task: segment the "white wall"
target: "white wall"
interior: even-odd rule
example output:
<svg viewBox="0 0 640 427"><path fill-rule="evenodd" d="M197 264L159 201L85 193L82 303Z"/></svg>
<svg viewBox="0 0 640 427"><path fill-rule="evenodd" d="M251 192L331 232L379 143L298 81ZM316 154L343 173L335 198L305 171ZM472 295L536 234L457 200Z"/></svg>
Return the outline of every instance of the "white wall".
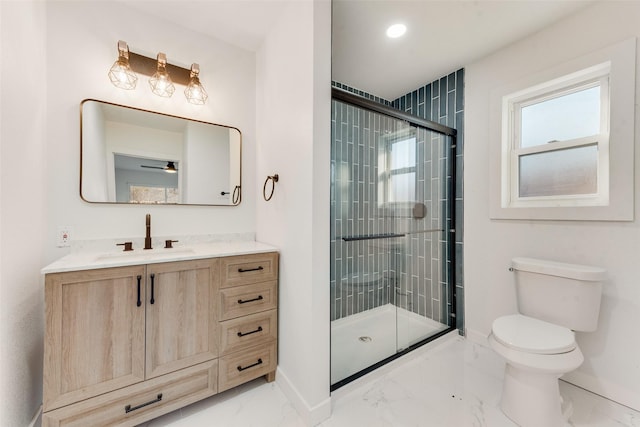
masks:
<svg viewBox="0 0 640 427"><path fill-rule="evenodd" d="M255 54L167 22L162 21L116 2L95 2L57 1L35 3L47 10L47 56L48 74L46 100L48 121L46 143L50 153L49 160L59 166L47 172L47 229L45 253L47 263L65 254L67 250L54 248L57 225L69 225L73 227L72 239L94 239L144 236L144 217L147 212L152 214L152 235L210 234L217 233L252 232L255 226ZM79 104L86 97L194 119L237 127L243 132L243 203L237 207L110 206L83 203L78 195L79 155ZM206 106L195 106L185 101L182 86L177 85L175 95L168 99L153 95L149 89L146 76L139 76L138 87L132 91L118 89L110 83L106 73L117 58L117 40L126 40L131 51L153 57L160 51L166 53L169 62L188 68L193 61L200 64L202 82L210 95Z"/></svg>
<svg viewBox="0 0 640 427"><path fill-rule="evenodd" d="M46 158L46 110L43 96L46 90L44 76L47 71L45 48L46 21L43 7L33 2L4 2L0 3L0 124L0 173L0 382L0 426L26 426L40 405L42 396L42 366L44 313L42 283L39 271L43 264L46 229L45 225L46 205L45 200Z"/></svg>
<svg viewBox="0 0 640 427"><path fill-rule="evenodd" d="M109 195L107 173L107 153L104 127L105 123L99 106L94 103L88 103L84 105L83 120L85 124L82 129L82 141L92 141L92 144L85 146L83 150L83 164L92 166L82 168L83 175L81 193L86 200L103 201L109 200Z"/></svg>
<svg viewBox="0 0 640 427"><path fill-rule="evenodd" d="M257 239L277 246L281 250L279 301L279 365L276 379L308 424L316 424L330 414L329 393L329 201L330 129L330 2L326 0L290 2L265 41L257 57L257 117L258 139L257 184L261 190L266 176L278 173L280 178L270 203L259 199L257 217Z"/></svg>
<svg viewBox="0 0 640 427"><path fill-rule="evenodd" d="M500 144L499 140L491 139L489 110L492 89L515 82L524 76L538 72L640 34L640 2L600 2L579 13L475 63L465 67L465 161L464 168L465 192L465 321L470 339L483 339L490 331L492 321L497 317L516 311L512 274L507 271L511 257L518 256L547 258L561 261L601 266L609 271L609 281L605 284L598 331L591 333L577 333L577 339L586 361L577 371L566 378L571 382L640 410L640 341L637 334L640 321L640 207L640 116L637 101L640 97L640 83L636 76L635 147L635 222L532 221L528 220L489 220L489 195L500 190L489 185L489 160L490 144Z"/></svg>
<svg viewBox="0 0 640 427"><path fill-rule="evenodd" d="M216 203L225 204L230 199L229 195L221 196L222 191L229 192L233 190L230 186L229 172L230 156L229 129L220 127L212 127L198 123L190 123L187 128L184 151L183 175L189 184L188 193L184 192L185 201L196 204L212 200Z"/></svg>
<svg viewBox="0 0 640 427"><path fill-rule="evenodd" d="M1 371L0 426L26 426L42 402L43 306L43 284L39 271L45 265L69 251L55 247L57 225L73 226L72 240L144 236L144 214L152 213L152 235L171 235L251 232L255 230L255 69L255 54L159 20L115 2L49 2L24 0L17 2L0 1L1 37L1 100L0 201L1 205L0 230L0 313ZM243 134L243 201L239 207L109 206L82 202L79 195L80 102L87 97L239 128ZM117 56L116 44L119 39L127 41L132 51L153 57L160 51L166 52L169 62L188 68L193 61L201 66L201 80L210 95L207 105L201 107L186 103L179 85L172 99L159 98L150 92L145 77L141 77L136 91L119 90L108 81L107 73Z"/></svg>

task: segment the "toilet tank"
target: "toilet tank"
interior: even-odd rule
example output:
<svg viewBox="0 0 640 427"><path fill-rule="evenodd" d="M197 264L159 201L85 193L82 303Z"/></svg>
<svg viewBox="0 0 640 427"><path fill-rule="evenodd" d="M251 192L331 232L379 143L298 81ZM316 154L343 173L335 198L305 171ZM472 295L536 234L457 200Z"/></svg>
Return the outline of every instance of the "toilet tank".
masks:
<svg viewBox="0 0 640 427"><path fill-rule="evenodd" d="M518 307L519 313L532 317L569 328L576 331L596 331L601 303L602 283L606 277L606 271L598 267L564 263L530 258L513 258L512 263L512 268L515 275L515 281Z"/></svg>

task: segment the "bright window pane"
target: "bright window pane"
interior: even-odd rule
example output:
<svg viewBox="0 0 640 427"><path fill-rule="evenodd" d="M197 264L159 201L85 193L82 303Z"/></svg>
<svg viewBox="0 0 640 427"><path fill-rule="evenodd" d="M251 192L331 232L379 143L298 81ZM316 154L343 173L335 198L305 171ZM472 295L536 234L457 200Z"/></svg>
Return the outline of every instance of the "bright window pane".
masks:
<svg viewBox="0 0 640 427"><path fill-rule="evenodd" d="M390 166L392 170L408 167L415 167L416 163L416 138L411 138L409 139L401 140L393 143L391 147L391 164Z"/></svg>
<svg viewBox="0 0 640 427"><path fill-rule="evenodd" d="M519 156L519 197L554 196L581 194L595 194L597 190L597 158L598 154L596 144L574 148Z"/></svg>
<svg viewBox="0 0 640 427"><path fill-rule="evenodd" d="M138 185L130 185L129 203L152 204L179 203L179 193L177 188L169 187L161 187Z"/></svg>
<svg viewBox="0 0 640 427"><path fill-rule="evenodd" d="M404 202L415 201L415 171L410 173L391 175L390 187L389 202Z"/></svg>
<svg viewBox="0 0 640 427"><path fill-rule="evenodd" d="M561 141L594 135L600 133L600 86L596 86L527 106L521 109L521 147L528 147L545 144L554 141Z"/></svg>

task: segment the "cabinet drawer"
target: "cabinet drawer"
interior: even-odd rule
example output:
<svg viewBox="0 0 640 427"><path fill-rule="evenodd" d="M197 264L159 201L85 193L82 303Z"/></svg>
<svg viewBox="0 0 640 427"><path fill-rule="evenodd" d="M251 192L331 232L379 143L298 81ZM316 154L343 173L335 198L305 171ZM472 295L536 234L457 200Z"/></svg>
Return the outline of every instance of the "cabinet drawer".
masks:
<svg viewBox="0 0 640 427"><path fill-rule="evenodd" d="M277 280L278 274L278 253L264 253L262 254L256 254L228 257L222 259L222 274L221 287L224 288L261 282Z"/></svg>
<svg viewBox="0 0 640 427"><path fill-rule="evenodd" d="M277 348L276 342L248 349L241 352L228 355L219 359L219 379L218 388L220 392L259 377L275 371L277 364L276 348Z"/></svg>
<svg viewBox="0 0 640 427"><path fill-rule="evenodd" d="M271 342L277 339L277 310L271 310L264 312L255 314L221 322L220 335L220 345L221 355L225 355L237 351L250 347Z"/></svg>
<svg viewBox="0 0 640 427"><path fill-rule="evenodd" d="M227 320L276 308L277 306L277 282L273 281L250 285L240 286L220 290L220 320Z"/></svg>
<svg viewBox="0 0 640 427"><path fill-rule="evenodd" d="M218 360L214 360L128 387L86 400L55 410L43 414L43 427L67 427L134 426L143 422L215 394L217 390Z"/></svg>

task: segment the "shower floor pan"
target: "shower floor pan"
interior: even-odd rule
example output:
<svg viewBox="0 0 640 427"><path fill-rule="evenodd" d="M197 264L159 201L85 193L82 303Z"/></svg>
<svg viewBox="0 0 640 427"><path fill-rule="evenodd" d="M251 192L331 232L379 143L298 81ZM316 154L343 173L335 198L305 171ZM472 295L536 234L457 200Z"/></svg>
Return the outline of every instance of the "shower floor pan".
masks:
<svg viewBox="0 0 640 427"><path fill-rule="evenodd" d="M448 329L448 326L433 320L397 307L391 304L383 306L340 319L331 322L331 384L334 384L410 346L444 330Z"/></svg>

